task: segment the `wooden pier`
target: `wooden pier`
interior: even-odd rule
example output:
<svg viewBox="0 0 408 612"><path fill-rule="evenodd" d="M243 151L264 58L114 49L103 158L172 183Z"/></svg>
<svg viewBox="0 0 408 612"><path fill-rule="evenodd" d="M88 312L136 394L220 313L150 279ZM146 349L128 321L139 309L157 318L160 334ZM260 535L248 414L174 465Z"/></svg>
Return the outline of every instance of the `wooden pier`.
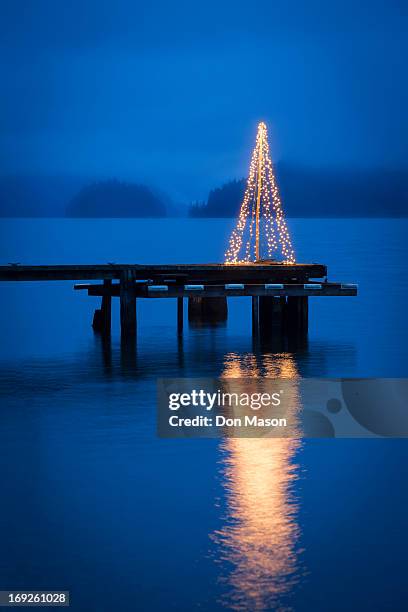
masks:
<svg viewBox="0 0 408 612"><path fill-rule="evenodd" d="M252 298L253 334L274 333L276 329L307 332L308 322L308 298L319 296L357 296L357 284L327 282L327 267L320 264L287 264L270 262L252 264L197 264L155 265L123 264L26 266L15 264L0 267L0 281L101 281L97 283L76 284L74 289L87 291L88 295L101 298L101 306L94 312L93 329L109 335L111 328L111 301L114 296L120 298L120 315L122 336L133 337L137 334L136 299L173 298L177 300L177 327L182 332L184 316L184 297L189 301L189 319L226 320L228 311L227 298L247 296Z"/></svg>

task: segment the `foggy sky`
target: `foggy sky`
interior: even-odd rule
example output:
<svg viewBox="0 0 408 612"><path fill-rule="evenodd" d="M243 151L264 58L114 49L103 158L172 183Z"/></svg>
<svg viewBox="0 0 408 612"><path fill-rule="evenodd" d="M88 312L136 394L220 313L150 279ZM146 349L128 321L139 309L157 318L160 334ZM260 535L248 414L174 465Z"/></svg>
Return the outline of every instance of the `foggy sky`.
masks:
<svg viewBox="0 0 408 612"><path fill-rule="evenodd" d="M0 98L0 173L61 174L92 176L108 176L149 182L183 199L204 198L210 188L228 179L245 175L258 120L265 120L269 126L274 159L308 166L405 168L407 144L407 86L405 65L407 54L407 3L393 0L316 2L312 0L277 2L164 2L60 0L14 2L1 0L0 31L2 94Z"/></svg>

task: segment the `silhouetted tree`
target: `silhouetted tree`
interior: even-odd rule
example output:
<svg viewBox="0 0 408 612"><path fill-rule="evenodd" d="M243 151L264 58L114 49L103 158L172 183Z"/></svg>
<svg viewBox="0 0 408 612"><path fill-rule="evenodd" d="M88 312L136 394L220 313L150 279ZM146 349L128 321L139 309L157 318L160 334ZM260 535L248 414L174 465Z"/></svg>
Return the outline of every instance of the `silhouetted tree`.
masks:
<svg viewBox="0 0 408 612"><path fill-rule="evenodd" d="M198 201L191 203L188 210L188 216L194 218L203 217L207 216L207 206L205 202L201 201Z"/></svg>
<svg viewBox="0 0 408 612"><path fill-rule="evenodd" d="M245 179L229 181L221 187L210 191L206 205L192 205L189 210L190 217L237 217L243 197L246 183Z"/></svg>

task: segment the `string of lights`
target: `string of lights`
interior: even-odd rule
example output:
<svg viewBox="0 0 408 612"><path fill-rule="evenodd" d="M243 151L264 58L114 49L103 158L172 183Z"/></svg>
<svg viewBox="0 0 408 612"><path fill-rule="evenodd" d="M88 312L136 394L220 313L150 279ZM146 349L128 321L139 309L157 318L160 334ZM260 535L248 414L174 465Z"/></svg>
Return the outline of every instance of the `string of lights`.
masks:
<svg viewBox="0 0 408 612"><path fill-rule="evenodd" d="M237 223L230 237L228 249L224 256L227 264L247 263L264 259L271 259L282 258L284 263L291 264L296 262L291 240L283 212L282 205L270 155L267 127L262 121L258 126L255 147L252 154L246 188L240 210Z"/></svg>

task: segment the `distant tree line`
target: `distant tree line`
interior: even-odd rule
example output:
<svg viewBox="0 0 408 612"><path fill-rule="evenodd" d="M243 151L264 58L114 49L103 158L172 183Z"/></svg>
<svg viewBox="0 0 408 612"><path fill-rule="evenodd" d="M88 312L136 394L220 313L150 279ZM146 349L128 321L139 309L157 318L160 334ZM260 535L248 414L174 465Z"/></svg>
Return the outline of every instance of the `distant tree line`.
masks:
<svg viewBox="0 0 408 612"><path fill-rule="evenodd" d="M166 216L166 204L146 186L133 183L128 183L113 179L93 183L82 188L79 192L71 201L67 209L67 216L72 217L120 217L124 218L139 217L161 217Z"/></svg>
<svg viewBox="0 0 408 612"><path fill-rule="evenodd" d="M7 176L0 176L0 217L131 217L157 217L186 215L186 208L174 202L164 193L144 185L111 179L83 184L83 178L63 176ZM389 169L368 170L312 169L277 163L276 172L284 210L288 217L408 217L407 170ZM211 190L206 202L193 202L187 213L192 217L237 217L246 187L246 179L229 181L222 186Z"/></svg>
<svg viewBox="0 0 408 612"><path fill-rule="evenodd" d="M278 184L282 198L284 210L287 216L298 217L408 217L408 191L406 187L408 178L406 170L387 170L375 171L311 169L277 163L276 171ZM221 187L210 191L207 203L193 203L189 209L189 217L236 217L240 209L246 185L246 179L229 181Z"/></svg>

